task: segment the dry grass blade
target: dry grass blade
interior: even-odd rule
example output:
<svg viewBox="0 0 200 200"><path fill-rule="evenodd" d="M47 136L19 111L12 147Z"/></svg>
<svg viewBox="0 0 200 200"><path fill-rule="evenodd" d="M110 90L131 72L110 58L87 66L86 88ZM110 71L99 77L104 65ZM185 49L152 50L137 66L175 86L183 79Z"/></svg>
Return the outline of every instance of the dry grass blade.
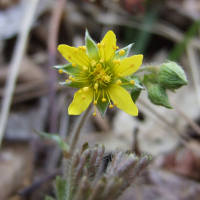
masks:
<svg viewBox="0 0 200 200"><path fill-rule="evenodd" d="M2 141L2 140L5 130L9 113L10 108L14 91L16 82L18 75L19 70L21 61L25 52L29 32L31 28L37 6L37 4L39 0L31 0L28 7L26 14L25 12L24 20L22 24L16 45L10 66L10 72L6 82L5 89L4 97L2 101L1 109L0 124L0 146Z"/></svg>
<svg viewBox="0 0 200 200"><path fill-rule="evenodd" d="M188 44L186 49L189 63L191 71L194 84L196 92L199 105L199 109L200 107L200 92L199 88L200 80L199 75L199 71L198 67L199 69L198 63L195 56L195 51L192 45L190 43Z"/></svg>

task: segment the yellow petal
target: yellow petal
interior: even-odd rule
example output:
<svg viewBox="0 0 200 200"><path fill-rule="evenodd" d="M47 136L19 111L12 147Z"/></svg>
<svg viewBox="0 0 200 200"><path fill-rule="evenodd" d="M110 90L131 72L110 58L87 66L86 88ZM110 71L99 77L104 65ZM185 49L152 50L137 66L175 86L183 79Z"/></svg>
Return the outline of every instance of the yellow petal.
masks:
<svg viewBox="0 0 200 200"><path fill-rule="evenodd" d="M143 57L143 55L134 55L136 56L129 57L122 60L121 59L121 63L117 68L114 73L117 75L117 74L121 74L121 76L127 76L132 74L136 71L138 70L142 63Z"/></svg>
<svg viewBox="0 0 200 200"><path fill-rule="evenodd" d="M81 50L78 50L78 48L67 46L69 45L59 45L58 48L58 50L62 55L65 59L72 63L72 62L77 64L78 65L82 67L83 66L89 66L90 64L90 60L86 53Z"/></svg>
<svg viewBox="0 0 200 200"><path fill-rule="evenodd" d="M122 110L131 115L136 116L138 115L138 110L136 106L132 100L130 95L125 89L120 86L116 85L112 85L108 87L108 92L113 103L117 103L117 107Z"/></svg>
<svg viewBox="0 0 200 200"><path fill-rule="evenodd" d="M78 115L80 114L87 109L87 108L92 101L93 99L93 89L90 89L86 92L83 91L83 88L79 90L75 93L74 98L68 109L69 116L70 115ZM84 98L85 96L85 100Z"/></svg>
<svg viewBox="0 0 200 200"><path fill-rule="evenodd" d="M116 46L116 37L113 31L108 31L101 42L101 43L105 43L106 47L105 45L105 48L101 47L100 50L101 57L104 58L104 61L108 61L113 54L114 52L113 45Z"/></svg>

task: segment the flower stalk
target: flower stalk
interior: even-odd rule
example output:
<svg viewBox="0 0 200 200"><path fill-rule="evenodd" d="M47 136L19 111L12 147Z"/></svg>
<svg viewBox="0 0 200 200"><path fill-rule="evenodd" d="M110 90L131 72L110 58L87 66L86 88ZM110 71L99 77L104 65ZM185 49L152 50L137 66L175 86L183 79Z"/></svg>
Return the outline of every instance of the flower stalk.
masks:
<svg viewBox="0 0 200 200"><path fill-rule="evenodd" d="M79 138L80 132L85 122L88 118L90 115L92 109L92 105L90 105L82 115L80 115L76 124L76 126L73 131L71 135L70 150L69 149L71 155L72 154L73 154L74 151Z"/></svg>

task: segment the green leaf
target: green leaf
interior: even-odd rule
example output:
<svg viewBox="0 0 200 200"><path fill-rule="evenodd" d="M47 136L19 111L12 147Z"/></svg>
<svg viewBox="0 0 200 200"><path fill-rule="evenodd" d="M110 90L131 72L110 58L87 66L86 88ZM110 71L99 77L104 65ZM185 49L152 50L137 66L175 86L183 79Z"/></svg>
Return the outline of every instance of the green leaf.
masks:
<svg viewBox="0 0 200 200"><path fill-rule="evenodd" d="M55 200L55 199L49 196L47 196L46 195L45 200Z"/></svg>
<svg viewBox="0 0 200 200"><path fill-rule="evenodd" d="M83 71L83 70L76 66L77 67L73 67L71 63L69 63L65 65L57 65L52 67L52 68L57 69L62 69L63 71L63 72L76 77L76 76L81 77L86 76L86 72Z"/></svg>
<svg viewBox="0 0 200 200"><path fill-rule="evenodd" d="M103 119L104 117L108 107L109 103L108 98L106 102L102 102L103 95L102 97L102 95L100 95L98 100L97 103L97 107Z"/></svg>
<svg viewBox="0 0 200 200"><path fill-rule="evenodd" d="M129 53L131 48L132 48L133 44L131 44L115 52L115 59L117 59L119 57L120 61L121 60L127 57ZM126 53L122 56L119 56L119 53L120 50L124 50L125 52Z"/></svg>
<svg viewBox="0 0 200 200"><path fill-rule="evenodd" d="M36 132L38 135L47 139L50 139L56 142L62 151L66 152L67 154L69 151L69 146L59 135L55 134L48 133L44 132Z"/></svg>
<svg viewBox="0 0 200 200"><path fill-rule="evenodd" d="M59 82L59 84L67 86L74 88L81 88L86 87L90 84L87 82L79 82L73 81L75 82L69 81L68 83L64 82Z"/></svg>
<svg viewBox="0 0 200 200"><path fill-rule="evenodd" d="M56 187L56 195L58 200L66 200L67 198L66 189L67 183L66 185L66 180L62 179L61 177L57 176L56 179L55 183Z"/></svg>
<svg viewBox="0 0 200 200"><path fill-rule="evenodd" d="M170 109L174 108L172 107L169 101L168 96L165 89L158 84L159 83L152 82L150 81L151 77L149 74L150 78L149 80L147 74L144 78L144 83L148 91L148 97L149 99L153 104L163 106L169 109Z"/></svg>
<svg viewBox="0 0 200 200"><path fill-rule="evenodd" d="M89 55L92 59L97 60L99 59L99 50L96 44L92 38L91 38L87 29L86 28L85 38L85 42L87 50L87 51Z"/></svg>
<svg viewBox="0 0 200 200"><path fill-rule="evenodd" d="M131 97L134 103L135 103L139 96L141 92L141 90L137 90L139 91L131 91Z"/></svg>

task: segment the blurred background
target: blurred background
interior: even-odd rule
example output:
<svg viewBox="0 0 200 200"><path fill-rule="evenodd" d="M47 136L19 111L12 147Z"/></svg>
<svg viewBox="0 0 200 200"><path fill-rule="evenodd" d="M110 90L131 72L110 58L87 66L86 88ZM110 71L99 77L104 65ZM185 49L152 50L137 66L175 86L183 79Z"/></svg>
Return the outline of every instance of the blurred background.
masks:
<svg viewBox="0 0 200 200"><path fill-rule="evenodd" d="M168 92L170 102L175 109L171 110L151 104L147 97L147 92L143 91L136 103L139 110L139 117L132 117L118 109L109 110L103 120L99 113L87 122L82 131L78 144L79 147L87 140L91 146L98 142L104 144L108 153L118 147L122 149L130 149L138 154L145 152L153 155L154 159L149 168L121 198L121 200L200 200L200 88L200 53L200 0L58 0L0 0L0 97L1 101L0 120L0 139L3 139L0 151L0 200L43 200L46 194L54 196L54 187L53 180L56 175L61 173L62 154L57 146L52 141L40 139L33 131L43 131L51 133L57 133L63 138L68 138L77 120L77 116L69 116L67 110L76 89L61 86L58 82L66 79L65 75L59 74L57 70L49 68L54 65L68 63L57 51L58 44L66 44L74 46L84 45L84 35L87 28L91 36L96 42L100 41L108 30L113 30L117 37L117 43L120 48L134 42L132 50L129 55L140 54L144 55L143 65L152 64L161 64L168 59L180 64L186 72L189 84L174 93Z"/></svg>

